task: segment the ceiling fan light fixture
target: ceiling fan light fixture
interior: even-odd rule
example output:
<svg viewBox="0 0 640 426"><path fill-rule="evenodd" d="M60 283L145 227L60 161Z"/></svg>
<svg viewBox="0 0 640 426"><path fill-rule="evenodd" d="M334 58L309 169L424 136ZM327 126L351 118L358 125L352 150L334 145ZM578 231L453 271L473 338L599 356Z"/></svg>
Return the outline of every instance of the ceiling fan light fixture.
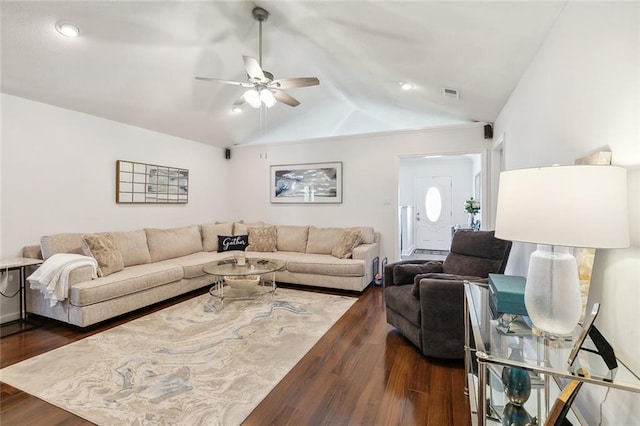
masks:
<svg viewBox="0 0 640 426"><path fill-rule="evenodd" d="M252 107L256 109L260 107L261 103L261 99L260 95L256 89L250 89L245 92L244 97L245 101Z"/></svg>
<svg viewBox="0 0 640 426"><path fill-rule="evenodd" d="M260 92L260 98L267 108L270 108L274 106L277 102L273 94L270 90L266 89L262 89Z"/></svg>
<svg viewBox="0 0 640 426"><path fill-rule="evenodd" d="M238 113L242 111L242 108L239 106L234 106L231 108L231 112L236 113Z"/></svg>
<svg viewBox="0 0 640 426"><path fill-rule="evenodd" d="M63 21L65 22L60 22L56 23L55 27L58 32L62 35L69 38L74 38L78 37L80 33L80 29L77 25L70 22Z"/></svg>

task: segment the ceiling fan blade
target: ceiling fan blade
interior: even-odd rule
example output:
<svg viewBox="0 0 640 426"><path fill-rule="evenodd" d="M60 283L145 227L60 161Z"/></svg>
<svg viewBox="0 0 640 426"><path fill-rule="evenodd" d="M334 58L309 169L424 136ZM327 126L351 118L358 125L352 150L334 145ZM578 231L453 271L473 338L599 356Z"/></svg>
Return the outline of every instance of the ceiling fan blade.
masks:
<svg viewBox="0 0 640 426"><path fill-rule="evenodd" d="M258 61L254 58L247 56L243 56L243 59L246 71L250 78L261 80L265 80L266 78L262 69Z"/></svg>
<svg viewBox="0 0 640 426"><path fill-rule="evenodd" d="M302 77L298 78L286 78L274 80L269 86L270 87L280 89L285 89L303 87L319 85L319 81L318 78L312 77Z"/></svg>
<svg viewBox="0 0 640 426"><path fill-rule="evenodd" d="M294 107L298 106L301 103L296 99L284 92L279 90L273 90L272 92L274 97L280 102L290 106Z"/></svg>
<svg viewBox="0 0 640 426"><path fill-rule="evenodd" d="M195 79L204 81L215 82L226 84L233 85L250 88L255 86L254 85L248 82L243 82L227 80L218 79L212 78L200 77L196 76Z"/></svg>

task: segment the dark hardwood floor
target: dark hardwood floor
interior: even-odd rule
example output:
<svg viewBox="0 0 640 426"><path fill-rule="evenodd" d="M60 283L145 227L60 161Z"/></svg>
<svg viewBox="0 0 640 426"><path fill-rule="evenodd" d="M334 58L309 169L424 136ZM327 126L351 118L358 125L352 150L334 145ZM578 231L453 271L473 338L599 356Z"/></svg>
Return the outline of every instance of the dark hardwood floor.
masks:
<svg viewBox="0 0 640 426"><path fill-rule="evenodd" d="M245 421L245 425L456 425L466 426L471 424L467 398L463 394L465 380L463 363L437 360L424 357L415 347L386 324L381 287L369 287L349 311L348 311L254 410ZM0 342L0 367L5 367L25 359L56 348L202 293L207 290L201 290L114 320L88 331L82 331L63 324L43 319L41 328L2 338ZM8 385L0 382L0 425L86 425L91 423Z"/></svg>

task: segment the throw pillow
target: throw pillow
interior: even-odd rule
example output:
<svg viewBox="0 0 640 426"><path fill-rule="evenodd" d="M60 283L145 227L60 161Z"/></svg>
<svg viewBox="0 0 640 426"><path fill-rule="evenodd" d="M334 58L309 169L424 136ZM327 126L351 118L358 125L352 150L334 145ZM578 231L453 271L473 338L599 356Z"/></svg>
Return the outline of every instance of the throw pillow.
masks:
<svg viewBox="0 0 640 426"><path fill-rule="evenodd" d="M120 252L112 237L108 234L90 234L88 235L83 235L83 241L89 254L96 259L98 266L97 272L99 277L105 277L113 273L124 269L124 263Z"/></svg>
<svg viewBox="0 0 640 426"><path fill-rule="evenodd" d="M248 235L227 236L223 235L218 235L218 252L235 251L239 250L243 251L247 248L248 244Z"/></svg>
<svg viewBox="0 0 640 426"><path fill-rule="evenodd" d="M277 238L277 232L275 226L266 226L262 227L252 227L248 228L248 238L249 246L247 247L247 251L265 252L274 252L278 249L276 248Z"/></svg>
<svg viewBox="0 0 640 426"><path fill-rule="evenodd" d="M421 274L442 272L442 262L436 261L430 261L418 264L408 263L395 265L393 269L393 284L396 285L413 284L415 276Z"/></svg>
<svg viewBox="0 0 640 426"><path fill-rule="evenodd" d="M488 280L473 276L456 275L443 273L427 273L418 275L414 278L414 282L412 288L412 293L416 298L420 299L420 281L425 278L449 281L465 281L463 280L478 282L487 282Z"/></svg>
<svg viewBox="0 0 640 426"><path fill-rule="evenodd" d="M337 243L333 248L331 254L335 257L342 259L351 258L353 249L360 243L361 237L361 230L345 230L342 234Z"/></svg>

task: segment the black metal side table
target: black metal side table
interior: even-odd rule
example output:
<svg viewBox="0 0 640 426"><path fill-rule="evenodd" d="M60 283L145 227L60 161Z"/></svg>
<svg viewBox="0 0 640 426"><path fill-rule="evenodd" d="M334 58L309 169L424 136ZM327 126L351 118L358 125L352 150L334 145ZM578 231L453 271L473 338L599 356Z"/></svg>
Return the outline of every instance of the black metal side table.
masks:
<svg viewBox="0 0 640 426"><path fill-rule="evenodd" d="M16 270L19 271L19 288L17 292L12 295L1 294L3 297L12 298L19 295L19 319L7 322L0 325L0 337L4 337L9 335L19 333L39 326L27 318L26 311L26 268L30 266L35 266L44 262L40 259L17 257L15 258L0 259L0 270L6 273Z"/></svg>

